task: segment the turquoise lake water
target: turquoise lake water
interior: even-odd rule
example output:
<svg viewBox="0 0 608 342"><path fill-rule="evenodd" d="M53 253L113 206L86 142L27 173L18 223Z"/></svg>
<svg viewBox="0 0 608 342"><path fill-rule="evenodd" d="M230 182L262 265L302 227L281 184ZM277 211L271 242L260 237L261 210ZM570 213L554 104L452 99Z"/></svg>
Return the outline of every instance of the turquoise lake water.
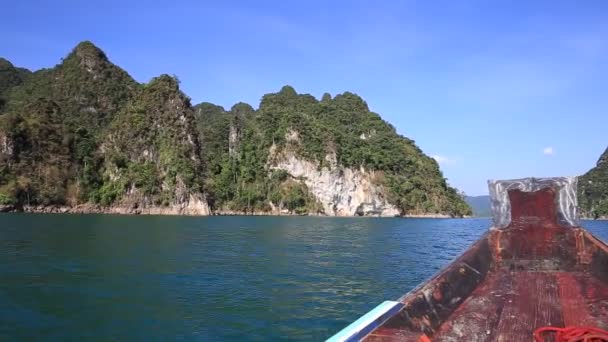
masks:
<svg viewBox="0 0 608 342"><path fill-rule="evenodd" d="M490 225L489 219L404 219L289 217L202 217L11 214L0 214L0 340L114 340L118 341L193 340L209 341L244 340L321 340L330 336L384 300L396 299L435 273L474 242ZM608 240L608 221L586 221L582 224L603 240Z"/></svg>

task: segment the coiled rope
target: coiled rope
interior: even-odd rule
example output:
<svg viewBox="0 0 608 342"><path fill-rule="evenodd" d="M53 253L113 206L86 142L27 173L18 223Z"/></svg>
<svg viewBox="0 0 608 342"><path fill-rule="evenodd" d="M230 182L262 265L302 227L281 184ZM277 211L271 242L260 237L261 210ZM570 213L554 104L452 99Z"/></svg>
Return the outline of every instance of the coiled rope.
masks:
<svg viewBox="0 0 608 342"><path fill-rule="evenodd" d="M549 332L555 332L556 334L554 342L608 342L608 331L603 330L598 328L581 326L581 327L572 326L570 327L561 328L555 327L543 327L535 330L534 335L535 342L545 342L545 336L542 335Z"/></svg>

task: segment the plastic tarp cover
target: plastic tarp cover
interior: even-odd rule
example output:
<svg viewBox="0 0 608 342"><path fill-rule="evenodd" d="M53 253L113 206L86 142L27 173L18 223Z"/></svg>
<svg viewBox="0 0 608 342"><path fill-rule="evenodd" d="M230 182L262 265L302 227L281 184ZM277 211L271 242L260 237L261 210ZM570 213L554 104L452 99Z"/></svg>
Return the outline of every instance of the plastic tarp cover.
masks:
<svg viewBox="0 0 608 342"><path fill-rule="evenodd" d="M526 192L533 192L550 187L558 190L558 195L556 198L556 205L558 209L558 223L565 226L578 226L577 195L577 177L555 177L551 178L528 178L509 180L489 180L488 182L494 225L495 228L505 228L511 223L511 206L508 194L508 191L517 189Z"/></svg>

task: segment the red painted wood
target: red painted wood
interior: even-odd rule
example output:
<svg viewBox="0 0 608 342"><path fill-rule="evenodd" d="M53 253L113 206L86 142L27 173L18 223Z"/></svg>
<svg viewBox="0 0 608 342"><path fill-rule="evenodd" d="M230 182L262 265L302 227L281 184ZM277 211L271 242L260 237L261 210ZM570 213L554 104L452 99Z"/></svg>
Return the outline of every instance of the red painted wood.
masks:
<svg viewBox="0 0 608 342"><path fill-rule="evenodd" d="M547 272L511 272L502 270L489 275L484 283L479 286L461 307L454 312L433 337L433 341L456 341L460 340L481 341L525 341L530 339L534 330L538 327L550 325L555 326L563 326L559 293L554 274Z"/></svg>
<svg viewBox="0 0 608 342"><path fill-rule="evenodd" d="M560 291L560 297L565 326L588 326L597 327L603 329L608 329L608 286L586 273L573 273L561 272L556 275Z"/></svg>
<svg viewBox="0 0 608 342"><path fill-rule="evenodd" d="M477 287L471 295L440 327L433 337L433 341L472 340L482 342L492 340L492 333L496 330L506 297L506 294L512 293L512 282L508 280L508 272L496 272L488 275L485 281Z"/></svg>
<svg viewBox="0 0 608 342"><path fill-rule="evenodd" d="M569 326L590 326L608 330L608 285L597 279L587 272L538 272L498 270L488 275L483 283L479 285L467 300L463 302L441 326L432 337L432 341L531 341L534 330L544 326L564 327ZM372 341L417 341L420 333L414 333L406 327L388 328L378 328L368 339Z"/></svg>
<svg viewBox="0 0 608 342"><path fill-rule="evenodd" d="M366 337L365 341L382 342L409 341L417 341L422 337L422 333L418 332L414 332L410 330L406 329L379 328L371 334Z"/></svg>
<svg viewBox="0 0 608 342"><path fill-rule="evenodd" d="M511 217L512 225L521 223L538 225L547 224L551 225L557 223L557 209L555 203L555 199L556 191L551 188L547 188L534 192L525 192L518 190L512 190L508 192L511 206Z"/></svg>
<svg viewBox="0 0 608 342"><path fill-rule="evenodd" d="M550 273L540 272L512 272L510 278L514 290L510 293L505 294L507 300L505 302L496 331L493 337L496 341L531 341L533 332L539 327L548 326L563 326L563 322L561 316L561 306L559 300L558 289L556 285L554 275Z"/></svg>

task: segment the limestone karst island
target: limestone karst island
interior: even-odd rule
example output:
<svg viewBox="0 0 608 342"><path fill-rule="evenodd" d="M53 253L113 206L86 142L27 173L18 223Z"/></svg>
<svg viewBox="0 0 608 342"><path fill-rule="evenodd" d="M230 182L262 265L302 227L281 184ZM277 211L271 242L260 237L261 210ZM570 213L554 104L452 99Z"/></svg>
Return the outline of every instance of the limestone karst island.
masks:
<svg viewBox="0 0 608 342"><path fill-rule="evenodd" d="M308 94L299 94L290 86L285 86L277 93L263 95L257 110L247 103L238 103L228 110L210 103L192 105L188 96L180 91L177 77L162 74L144 84L137 83L128 73L112 63L101 49L87 41L79 44L55 67L32 72L15 66L7 60L0 61L0 208L4 211L83 212L208 215L213 214L297 214L339 216L393 216L420 215L455 217L470 215L471 211L457 190L447 184L435 160L424 154L413 141L396 133L395 128L370 111L362 98L350 92L336 95L324 94L320 100Z"/></svg>

